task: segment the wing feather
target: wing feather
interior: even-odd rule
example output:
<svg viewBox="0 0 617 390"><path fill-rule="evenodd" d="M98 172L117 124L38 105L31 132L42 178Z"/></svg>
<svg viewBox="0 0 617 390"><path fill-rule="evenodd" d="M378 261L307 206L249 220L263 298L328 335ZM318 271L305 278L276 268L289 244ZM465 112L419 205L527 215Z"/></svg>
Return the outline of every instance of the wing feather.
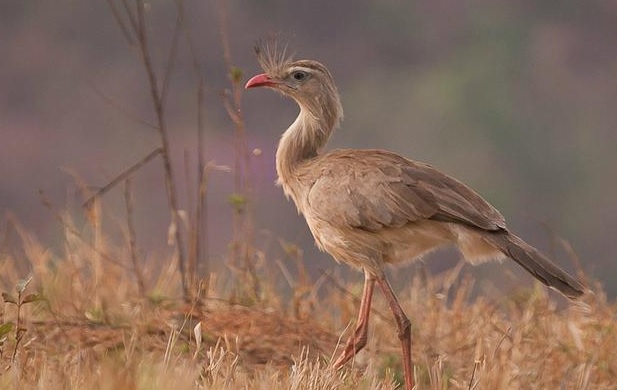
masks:
<svg viewBox="0 0 617 390"><path fill-rule="evenodd" d="M506 228L503 216L475 192L460 182L440 172L429 165L409 160L390 152L375 150L339 150L320 156L311 169L319 172L308 195L308 201L313 217L349 227L373 231L389 227L399 227L411 222L431 219L446 222L455 222L486 230L501 230Z"/></svg>

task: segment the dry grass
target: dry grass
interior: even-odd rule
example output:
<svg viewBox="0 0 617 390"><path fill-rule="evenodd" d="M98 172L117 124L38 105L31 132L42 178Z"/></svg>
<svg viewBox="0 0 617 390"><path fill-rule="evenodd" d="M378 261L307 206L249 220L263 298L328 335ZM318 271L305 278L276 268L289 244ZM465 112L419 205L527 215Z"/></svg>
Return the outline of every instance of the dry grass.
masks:
<svg viewBox="0 0 617 390"><path fill-rule="evenodd" d="M321 294L298 293L288 300L275 288L273 270L261 276L264 287L261 301L245 305L231 303L230 280L214 279L206 296L191 306L174 297L181 296L177 274L168 269L144 269L150 294L143 298L131 270L127 249L117 248L101 239L78 237L68 228L62 255L53 254L17 224L13 224L21 243L3 249L0 261L0 290L11 293L26 269L33 278L24 293L41 293L42 300L22 305L21 321L25 332L19 343L14 328L0 344L1 359L0 388L85 389L395 389L400 380L398 340L386 306L377 298L368 347L342 372L333 372L327 365L339 343L338 332L352 327L357 303L330 282L322 283ZM473 283L467 278L452 293L435 277L427 281L415 280L400 295L413 324L413 351L418 389L615 389L617 332L614 304L609 304L602 293L586 297L584 302L566 305L540 287L523 295L497 301L482 297L470 300ZM16 306L5 302L1 323L16 324ZM108 259L128 259L114 263Z"/></svg>

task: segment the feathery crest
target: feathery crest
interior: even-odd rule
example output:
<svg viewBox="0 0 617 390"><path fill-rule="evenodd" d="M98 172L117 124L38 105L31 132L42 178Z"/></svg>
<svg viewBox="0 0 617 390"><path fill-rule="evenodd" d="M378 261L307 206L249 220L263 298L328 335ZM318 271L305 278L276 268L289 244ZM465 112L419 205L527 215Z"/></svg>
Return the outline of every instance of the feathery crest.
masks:
<svg viewBox="0 0 617 390"><path fill-rule="evenodd" d="M293 61L293 55L287 54L288 44L283 42L275 36L257 42L254 49L257 56L257 61L265 72L271 76L277 76Z"/></svg>

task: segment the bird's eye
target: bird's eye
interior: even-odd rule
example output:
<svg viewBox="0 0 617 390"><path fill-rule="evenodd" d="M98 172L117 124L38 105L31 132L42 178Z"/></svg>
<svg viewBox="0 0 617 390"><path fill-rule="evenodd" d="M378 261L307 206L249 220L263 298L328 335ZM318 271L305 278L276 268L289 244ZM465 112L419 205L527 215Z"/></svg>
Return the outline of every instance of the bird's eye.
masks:
<svg viewBox="0 0 617 390"><path fill-rule="evenodd" d="M297 70L299 71L294 71L292 74L293 79L297 81L301 81L307 78L308 77L308 73L303 71Z"/></svg>

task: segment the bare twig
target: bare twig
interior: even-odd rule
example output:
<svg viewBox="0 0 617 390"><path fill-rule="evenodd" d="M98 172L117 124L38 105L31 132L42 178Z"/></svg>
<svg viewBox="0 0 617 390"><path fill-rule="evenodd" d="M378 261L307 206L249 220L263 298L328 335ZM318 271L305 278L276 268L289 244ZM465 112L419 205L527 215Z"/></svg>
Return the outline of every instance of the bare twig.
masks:
<svg viewBox="0 0 617 390"><path fill-rule="evenodd" d="M196 238L194 251L196 266L200 277L205 277L208 282L205 287L207 292L209 282L210 270L208 248L209 250L208 239L207 200L207 174L204 149L205 144L204 139L204 97L205 81L200 71L200 67L194 52L189 33L187 39L192 57L195 74L198 75L198 81L196 93L198 111L197 112L197 132L198 144L197 148L198 158L198 173L199 181L196 208L196 218L194 234Z"/></svg>
<svg viewBox="0 0 617 390"><path fill-rule="evenodd" d="M196 263L196 256L195 252L197 238L195 226L196 222L191 213L187 213L187 225L189 229L188 242L188 246L187 265L186 269L187 273L187 282L189 286L189 290L194 294L196 293L195 288L197 286ZM187 196L187 204L188 210L194 210L194 202L193 198L194 190L192 183L190 171L190 162L189 164L190 157L188 151L184 150L184 166L185 189Z"/></svg>
<svg viewBox="0 0 617 390"><path fill-rule="evenodd" d="M131 188L131 181L128 177L125 181L125 189L124 194L127 218L127 225L129 241L129 247L131 260L137 283L139 293L142 298L145 297L145 286L143 274L143 271L139 263L136 245L136 236L133 219L133 200Z"/></svg>
<svg viewBox="0 0 617 390"><path fill-rule="evenodd" d="M234 174L234 193L242 202L242 208L234 207L232 226L233 230L232 261L240 261L243 265L245 275L248 279L253 294L257 299L260 289L259 282L253 262L252 254L254 229L252 211L252 185L249 172L250 166L250 158L246 138L246 128L242 114L241 105L241 100L243 88L241 84L242 74L240 70L233 65L229 36L228 18L225 0L219 0L218 4L219 16L219 30L224 59L231 85L231 96L227 93L223 94L223 101L230 118L234 124L234 143L235 151Z"/></svg>
<svg viewBox="0 0 617 390"><path fill-rule="evenodd" d="M181 228L176 185L174 181L166 115L166 102L169 92L173 72L178 57L179 41L182 34L186 39L196 76L199 81L197 87L198 121L198 176L201 181L205 176L205 158L203 152L203 123L204 81L195 52L190 33L187 27L183 0L175 0L176 10L175 21L165 64L161 76L157 75L152 56L147 29L146 4L140 0L114 0L120 2L120 6L112 0L107 0L115 18L130 44L135 42L147 77L151 99L156 119L156 125L152 126L158 130L161 141L159 152L162 156L168 202L171 215L171 223L182 283L182 289L185 299L189 300L191 290L198 278L199 264L203 259L205 222L205 195L202 191L205 186L199 184L195 209L196 217L190 221L188 230L189 238L189 247L184 246L184 233ZM121 180L128 175L121 175L116 179ZM187 248L189 255L188 261L185 255Z"/></svg>
<svg viewBox="0 0 617 390"><path fill-rule="evenodd" d="M137 117L133 114L124 108L123 105L119 104L114 100L101 91L95 86L91 83L90 87L104 102L108 104L112 107L117 110L131 120L152 129L158 130L157 126L147 121Z"/></svg>
<svg viewBox="0 0 617 390"><path fill-rule="evenodd" d="M113 15L121 30L123 35L127 41L127 43L131 46L134 44L133 39L125 22L122 17L120 10L116 6L113 0L107 0L107 2Z"/></svg>
<svg viewBox="0 0 617 390"><path fill-rule="evenodd" d="M173 176L166 116L166 112L164 108L164 99L158 84L157 77L152 61L146 29L146 25L144 3L140 0L136 0L137 19L135 32L137 36L142 62L146 71L150 88L151 97L157 119L158 128L161 141L161 152L163 160L166 187L169 206L171 214L171 224L175 226L174 233L175 246L178 259L178 266L181 277L183 295L186 300L190 299L186 276L185 261L185 253L184 242L180 227L180 221L176 190ZM176 47L170 48L170 56L176 54ZM172 40L172 46L177 46L177 40ZM167 67L169 73L169 64L173 63L171 60Z"/></svg>
<svg viewBox="0 0 617 390"><path fill-rule="evenodd" d="M165 68L161 90L160 97L163 108L166 102L167 97L172 73L175 63L177 56L178 42L180 30L184 22L184 16L181 12L177 12L171 44L170 49L168 55L167 65Z"/></svg>
<svg viewBox="0 0 617 390"><path fill-rule="evenodd" d="M126 14L127 16L133 31L136 32L138 27L137 24L137 19L135 13L135 11L133 11L128 3L128 0L121 0ZM141 2L138 0L136 0L136 4L137 3Z"/></svg>
<svg viewBox="0 0 617 390"><path fill-rule="evenodd" d="M473 379L475 379L475 375L478 370L479 366L480 366L481 362L480 360L475 360L474 363L474 365L472 373L468 386L468 390L472 390L475 388L476 388L478 382Z"/></svg>
<svg viewBox="0 0 617 390"><path fill-rule="evenodd" d="M94 200L100 197L113 188L118 184L129 177L133 173L139 169L148 162L155 157L163 152L162 148L158 147L140 160L139 161L122 172L107 184L101 188L92 196L85 201L82 206L86 208L90 208Z"/></svg>
<svg viewBox="0 0 617 390"><path fill-rule="evenodd" d="M209 273L207 231L206 185L207 173L204 149L205 144L204 139L205 134L204 123L204 98L205 82L202 63L197 56L190 29L186 21L186 15L183 0L175 0L179 22L177 26L182 30L192 65L195 78L197 79L196 88L197 122L197 172L198 182L193 223L191 224L189 255L187 261L187 267L192 288L196 280L204 278L209 279Z"/></svg>

